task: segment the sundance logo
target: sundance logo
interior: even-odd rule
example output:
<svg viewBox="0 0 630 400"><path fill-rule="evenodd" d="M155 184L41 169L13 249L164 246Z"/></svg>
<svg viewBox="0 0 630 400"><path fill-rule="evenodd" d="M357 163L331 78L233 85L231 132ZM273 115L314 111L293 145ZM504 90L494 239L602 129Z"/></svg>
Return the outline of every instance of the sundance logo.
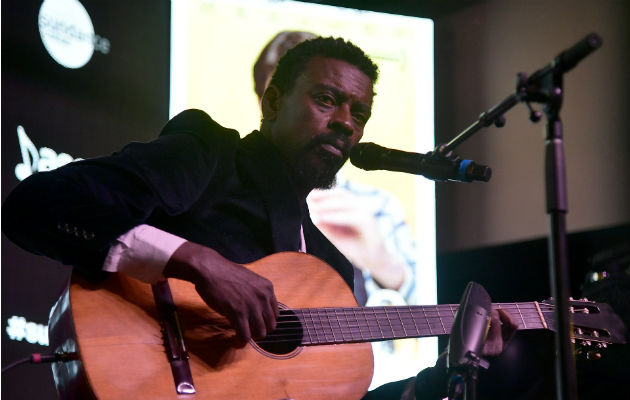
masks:
<svg viewBox="0 0 630 400"><path fill-rule="evenodd" d="M22 126L18 126L17 131L18 141L20 148L22 159L22 163L15 165L15 174L17 179L21 181L36 172L47 171L53 170L71 162L81 160L81 158L74 158L66 153L58 153L52 149L47 147L42 147L38 150L33 143Z"/></svg>
<svg viewBox="0 0 630 400"><path fill-rule="evenodd" d="M95 50L105 54L110 52L110 43L108 39L95 34L92 22L86 10L78 0L45 0L41 5L38 18L39 31L43 43L50 56L63 67L75 69L83 67L91 58Z"/></svg>
<svg viewBox="0 0 630 400"><path fill-rule="evenodd" d="M49 346L48 330L48 326L28 321L23 317L14 315L7 320L6 332L11 340L20 341L24 340L33 344L39 344L43 346Z"/></svg>

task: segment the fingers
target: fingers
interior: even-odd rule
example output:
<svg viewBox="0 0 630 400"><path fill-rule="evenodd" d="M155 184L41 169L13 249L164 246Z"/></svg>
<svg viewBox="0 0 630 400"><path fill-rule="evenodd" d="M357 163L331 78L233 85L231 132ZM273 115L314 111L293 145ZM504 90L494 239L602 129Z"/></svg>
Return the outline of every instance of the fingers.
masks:
<svg viewBox="0 0 630 400"><path fill-rule="evenodd" d="M491 316L491 322L483 351L483 355L492 357L497 356L507 347L507 343L518 329L518 326L507 311L503 309L492 309Z"/></svg>
<svg viewBox="0 0 630 400"><path fill-rule="evenodd" d="M499 311L495 309L492 309L491 314L491 321L486 340L483 350L483 355L490 357L497 356L502 352L504 343L502 337L502 325Z"/></svg>
<svg viewBox="0 0 630 400"><path fill-rule="evenodd" d="M274 295L270 300L267 305L267 310L263 312L263 316L265 321L266 329L267 334L271 332L276 329L277 321L279 315L279 311L276 299Z"/></svg>
<svg viewBox="0 0 630 400"><path fill-rule="evenodd" d="M235 330L238 336L245 341L252 339L260 339L265 337L275 329L279 312L277 308L277 302L274 295L269 300L265 302L262 308L258 304L254 303L250 304L251 308L247 306L243 309L251 311L240 312L243 310L237 310L227 315Z"/></svg>
<svg viewBox="0 0 630 400"><path fill-rule="evenodd" d="M500 315L497 309L492 309L491 314L491 321L487 338L491 340L494 338L502 338L501 331L501 324Z"/></svg>
<svg viewBox="0 0 630 400"><path fill-rule="evenodd" d="M275 328L278 311L273 285L269 280L255 273L244 266L233 262L225 258L214 250L191 242L186 242L175 251L165 269L165 276L189 281L193 283L199 295L210 308L227 317L239 337L246 341L253 337L262 338Z"/></svg>
<svg viewBox="0 0 630 400"><path fill-rule="evenodd" d="M250 323L249 319L243 316L236 318L231 318L228 316L235 330L238 337L247 342L252 338L252 335L250 327Z"/></svg>
<svg viewBox="0 0 630 400"><path fill-rule="evenodd" d="M518 329L518 325L507 311L503 309L498 309L498 317L501 324L501 333L503 341L505 342L509 341Z"/></svg>
<svg viewBox="0 0 630 400"><path fill-rule="evenodd" d="M246 340L249 340L250 337L254 339L261 339L267 336L271 332L276 329L277 320L279 312L277 308L277 302L276 302L275 296L269 299L262 311L252 313L247 321L249 331L247 331L247 327L243 326L243 330L237 332L240 336L244 334L246 337L241 336ZM238 322L244 325L244 319L243 319Z"/></svg>
<svg viewBox="0 0 630 400"><path fill-rule="evenodd" d="M269 283L270 289L263 294L260 292L253 296L251 292L247 293L242 293L242 299L245 304L236 305L232 304L228 307L234 307L234 318L227 317L232 322L239 337L246 341L250 339L260 339L265 337L276 328L277 320L279 313L275 296L271 284ZM249 288L254 292L261 288Z"/></svg>

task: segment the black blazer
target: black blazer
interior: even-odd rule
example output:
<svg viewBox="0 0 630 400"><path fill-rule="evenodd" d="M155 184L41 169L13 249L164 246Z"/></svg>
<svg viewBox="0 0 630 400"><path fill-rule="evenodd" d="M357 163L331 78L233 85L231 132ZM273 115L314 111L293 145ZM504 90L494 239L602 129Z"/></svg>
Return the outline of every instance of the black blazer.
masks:
<svg viewBox="0 0 630 400"><path fill-rule="evenodd" d="M214 249L230 260L240 263L248 263L278 251L296 251L299 247L299 228L303 225L307 252L321 258L337 270L352 289L353 285L352 266L311 222L306 205L300 206L279 152L257 131L241 139L236 131L222 127L201 110L187 110L170 120L158 138L150 143L132 143L111 156L75 162L53 171L36 173L19 184L3 203L3 232L15 243L33 253L44 255L74 266L88 275L99 277L104 259L112 242L119 236L135 226L145 223Z"/></svg>

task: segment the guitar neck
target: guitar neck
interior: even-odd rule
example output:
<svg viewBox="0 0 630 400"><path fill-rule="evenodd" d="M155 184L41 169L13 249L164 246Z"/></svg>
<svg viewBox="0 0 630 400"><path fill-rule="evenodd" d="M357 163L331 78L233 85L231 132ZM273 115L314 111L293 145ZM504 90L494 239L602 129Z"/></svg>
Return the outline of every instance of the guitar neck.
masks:
<svg viewBox="0 0 630 400"><path fill-rule="evenodd" d="M284 340L294 340L299 334L303 345L339 344L343 343L366 342L406 338L417 338L450 334L458 304L446 305L428 305L371 307L325 308L304 308L281 311L277 329L272 335L277 341L280 335L286 335ZM548 329L547 323L552 317L552 310L547 309L537 302L528 302L524 303L494 303L493 307L506 309L518 323L519 329ZM296 316L300 323L296 325Z"/></svg>

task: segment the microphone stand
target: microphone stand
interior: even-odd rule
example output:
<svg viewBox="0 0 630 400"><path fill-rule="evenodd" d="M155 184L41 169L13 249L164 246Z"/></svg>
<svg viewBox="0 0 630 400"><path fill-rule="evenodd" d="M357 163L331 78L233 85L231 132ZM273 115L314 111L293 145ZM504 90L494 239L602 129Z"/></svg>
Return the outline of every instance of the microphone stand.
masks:
<svg viewBox="0 0 630 400"><path fill-rule="evenodd" d="M439 146L436 150L444 154L452 150L480 129L494 123L498 128L505 125L504 113L520 102L526 102L532 122L538 122L542 115L539 111L534 111L529 103L534 102L542 103L544 112L547 119L545 141L546 211L549 216L550 231L548 244L551 293L556 305L554 309L556 361L556 385L557 399L577 400L577 389L573 342L569 317L569 290L570 286L566 232L567 194L566 187L562 124L559 114L563 97L563 74L571 69L582 59L601 46L603 40L596 34L592 33L570 48L562 52L548 65L532 74L529 78L523 72L517 75L517 92L509 96L486 112L482 113L478 120L445 145Z"/></svg>

